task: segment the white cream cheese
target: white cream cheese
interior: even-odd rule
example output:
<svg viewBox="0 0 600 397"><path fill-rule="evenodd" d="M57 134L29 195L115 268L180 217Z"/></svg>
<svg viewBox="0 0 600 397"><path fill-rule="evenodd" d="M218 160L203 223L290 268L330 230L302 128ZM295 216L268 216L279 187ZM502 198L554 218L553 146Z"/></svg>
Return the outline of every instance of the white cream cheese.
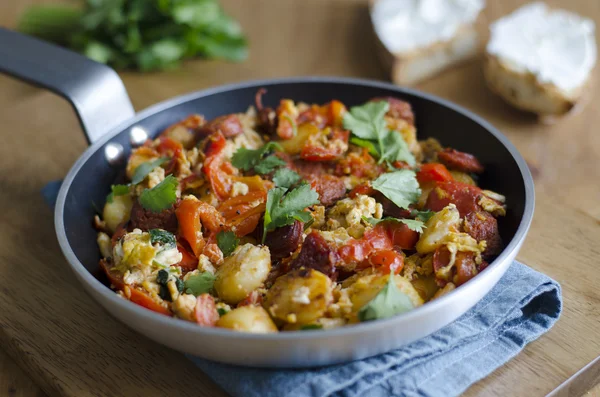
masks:
<svg viewBox="0 0 600 397"><path fill-rule="evenodd" d="M372 17L374 27L381 41L390 52L400 54L423 48L438 42L443 42L451 40L462 25L474 22L485 5L485 0L377 0L373 6Z"/></svg>
<svg viewBox="0 0 600 397"><path fill-rule="evenodd" d="M534 74L541 83L550 83L567 92L579 88L587 79L596 61L597 52L594 34L595 26L593 21L567 11L550 9L543 3L537 2L523 6L511 14L491 24L491 37L487 47L488 53L495 56L512 68L519 72L528 72Z"/></svg>

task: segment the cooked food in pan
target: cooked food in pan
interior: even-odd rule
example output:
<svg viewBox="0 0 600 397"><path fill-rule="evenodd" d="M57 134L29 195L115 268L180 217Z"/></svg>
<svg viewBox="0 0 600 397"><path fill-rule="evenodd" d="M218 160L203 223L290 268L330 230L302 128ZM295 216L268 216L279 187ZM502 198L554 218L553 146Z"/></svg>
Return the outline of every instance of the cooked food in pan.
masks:
<svg viewBox="0 0 600 397"><path fill-rule="evenodd" d="M101 255L100 265L118 295L151 310L208 327L220 327L249 332L268 332L325 329L390 317L412 309L453 290L477 275L503 249L496 218L505 214L504 196L477 186L478 177L485 169L473 155L444 146L434 139L418 141L411 104L395 98L376 98L359 106L348 108L336 99L324 105L299 103L283 98L276 109L261 106L262 89L257 94L255 107L250 107L246 113L224 115L211 120L195 114L167 128L158 137L131 151L122 182L112 186L101 216L95 218Z"/></svg>

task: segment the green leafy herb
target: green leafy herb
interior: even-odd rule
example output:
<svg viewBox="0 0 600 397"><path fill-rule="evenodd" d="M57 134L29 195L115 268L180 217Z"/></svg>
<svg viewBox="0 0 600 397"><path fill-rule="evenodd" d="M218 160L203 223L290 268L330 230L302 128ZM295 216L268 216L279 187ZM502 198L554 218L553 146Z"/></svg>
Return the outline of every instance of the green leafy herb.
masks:
<svg viewBox="0 0 600 397"><path fill-rule="evenodd" d="M120 196L128 194L130 190L128 185L122 185L118 184L120 185L112 185L111 187L111 191L112 192L107 195L106 200L108 203L112 203L114 199L115 196Z"/></svg>
<svg viewBox="0 0 600 397"><path fill-rule="evenodd" d="M177 199L176 192L179 183L176 177L169 175L160 183L151 189L145 189L139 197L139 201L142 207L153 212L159 212L169 208L174 204Z"/></svg>
<svg viewBox="0 0 600 397"><path fill-rule="evenodd" d="M218 308L217 311L219 315L220 316L222 316L229 312L226 309L222 308Z"/></svg>
<svg viewBox="0 0 600 397"><path fill-rule="evenodd" d="M159 296L164 300L168 301L172 301L172 298L169 290L167 286L161 284L159 290Z"/></svg>
<svg viewBox="0 0 600 397"><path fill-rule="evenodd" d="M264 218L263 243L266 237L267 232L272 231L279 227L293 224L296 219L304 223L308 222L313 218L310 214L304 211L306 207L317 204L319 204L318 193L310 188L309 184L303 184L294 189L286 194L287 189L279 187L271 189L268 193Z"/></svg>
<svg viewBox="0 0 600 397"><path fill-rule="evenodd" d="M244 60L248 53L246 40L238 23L224 13L217 0L87 0L82 7L66 5L35 5L26 10L19 23L18 28L21 32L39 37L74 49L97 61L109 64L117 68L131 68L147 71L173 68L183 59L199 56L210 58L221 58L236 61Z"/></svg>
<svg viewBox="0 0 600 397"><path fill-rule="evenodd" d="M418 201L421 193L415 172L410 170L399 170L387 173L381 175L372 182L372 187L380 192L400 208L408 209L409 205Z"/></svg>
<svg viewBox="0 0 600 397"><path fill-rule="evenodd" d="M374 299L361 308L358 313L358 317L360 321L368 321L382 319L406 312L414 308L414 307L408 296L399 290L394 280L394 275L390 274L388 281L381 291L376 295Z"/></svg>
<svg viewBox="0 0 600 397"><path fill-rule="evenodd" d="M230 231L222 231L217 234L216 238L217 240L217 244L219 248L223 253L224 257L228 257L234 252L238 245L240 240L236 236L234 232Z"/></svg>
<svg viewBox="0 0 600 397"><path fill-rule="evenodd" d="M171 233L167 231L160 229L150 229L149 232L152 245L157 243L162 244L166 246L176 246L176 240L175 236Z"/></svg>
<svg viewBox="0 0 600 397"><path fill-rule="evenodd" d="M299 174L287 168L279 168L275 173L273 177L273 182L279 187L290 188L299 182L301 178Z"/></svg>
<svg viewBox="0 0 600 397"><path fill-rule="evenodd" d="M276 168L287 165L285 161L276 156L272 155L267 157L255 166L254 169L257 173L262 174L267 174L275 170Z"/></svg>
<svg viewBox="0 0 600 397"><path fill-rule="evenodd" d="M363 105L353 107L344 115L343 122L344 127L352 132L354 136L351 138L350 142L358 146L364 147L368 149L370 154L379 159L379 163L386 162L391 163L398 161L404 161L410 165L415 165L415 159L408 147L402 136L399 132L388 130L386 126L385 115L389 109L389 105L387 101L376 101L374 102L368 102Z"/></svg>
<svg viewBox="0 0 600 397"><path fill-rule="evenodd" d="M267 156L275 150L282 150L281 146L274 142L269 142L260 148L256 149L239 148L233 155L231 161L232 165L244 171L248 171L253 169Z"/></svg>
<svg viewBox="0 0 600 397"><path fill-rule="evenodd" d="M367 148L369 152L372 156L379 158L381 156L380 155L375 145L372 141L367 140L356 137L351 137L350 139L350 143L354 144L361 147Z"/></svg>
<svg viewBox="0 0 600 397"><path fill-rule="evenodd" d="M213 288L214 283L216 279L216 276L209 272L198 273L200 274L191 275L185 282L185 292L188 294L192 294L198 296L204 293L209 293Z"/></svg>
<svg viewBox="0 0 600 397"><path fill-rule="evenodd" d="M178 291L180 294L184 292L184 282L180 279L176 277L175 280L176 287Z"/></svg>
<svg viewBox="0 0 600 397"><path fill-rule="evenodd" d="M157 275L156 282L161 285L166 285L168 281L169 277L169 275L168 271L162 269L158 271Z"/></svg>
<svg viewBox="0 0 600 397"><path fill-rule="evenodd" d="M384 221L396 222L405 224L410 229L416 232L421 233L423 232L424 224L421 220L405 219L400 219L391 217L381 218L383 219L368 218L363 216L362 218L364 221L374 225Z"/></svg>
<svg viewBox="0 0 600 397"><path fill-rule="evenodd" d="M157 167L169 160L170 159L166 157L162 157L151 161L145 162L141 164L135 169L131 182L132 185L135 185L143 181L149 173L153 171Z"/></svg>
<svg viewBox="0 0 600 397"><path fill-rule="evenodd" d="M427 210L424 211L412 210L411 215L425 223L436 213L435 211Z"/></svg>
<svg viewBox="0 0 600 397"><path fill-rule="evenodd" d="M307 324L300 327L300 330L316 330L323 329L323 326L319 324Z"/></svg>

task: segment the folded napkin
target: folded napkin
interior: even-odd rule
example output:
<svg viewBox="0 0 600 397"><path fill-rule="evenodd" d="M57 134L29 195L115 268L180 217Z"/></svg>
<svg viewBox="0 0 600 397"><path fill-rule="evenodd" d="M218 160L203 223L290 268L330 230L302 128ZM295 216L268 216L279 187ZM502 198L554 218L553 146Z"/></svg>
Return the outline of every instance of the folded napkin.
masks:
<svg viewBox="0 0 600 397"><path fill-rule="evenodd" d="M212 362L194 357L189 357L193 362L226 391L234 396L253 397L342 396L347 397L420 396L445 397L459 395L475 382L483 378L515 356L529 343L550 329L559 318L562 308L561 287L556 281L518 262L514 262L500 281L484 298L465 314L454 322L429 336L392 352L350 363L312 369L290 370L274 370L239 367ZM43 189L43 196L50 205L54 204L60 183L52 182Z"/></svg>

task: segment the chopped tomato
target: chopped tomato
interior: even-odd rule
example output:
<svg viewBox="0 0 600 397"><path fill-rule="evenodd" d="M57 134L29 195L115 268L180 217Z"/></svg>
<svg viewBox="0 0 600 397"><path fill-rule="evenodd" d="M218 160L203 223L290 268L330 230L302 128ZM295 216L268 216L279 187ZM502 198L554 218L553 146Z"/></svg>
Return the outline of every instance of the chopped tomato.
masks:
<svg viewBox="0 0 600 397"><path fill-rule="evenodd" d="M156 312L162 314L169 316L172 314L169 308L161 304L152 298L148 293L133 286L126 286L124 283L122 274L115 269L110 267L107 261L103 259L100 262L100 266L115 289L123 291L126 287L128 290L128 294L124 294L125 296L129 295L129 300L139 305Z"/></svg>
<svg viewBox="0 0 600 397"><path fill-rule="evenodd" d="M419 183L421 184L429 182L439 182L452 181L453 177L444 165L439 163L430 163L422 165L416 176Z"/></svg>
<svg viewBox="0 0 600 397"><path fill-rule="evenodd" d="M152 298L149 294L144 291L140 290L136 288L130 288L130 301L148 309L163 315L172 316L171 310L167 307L161 304Z"/></svg>
<svg viewBox="0 0 600 397"><path fill-rule="evenodd" d="M348 175L352 175L361 178L365 178L374 179L378 176L386 171L386 167L382 164L378 164L375 160L369 153L368 149L364 148L363 147L360 153L353 152L348 154L337 162L334 173L339 176Z"/></svg>
<svg viewBox="0 0 600 397"><path fill-rule="evenodd" d="M196 321L199 325L211 327L215 325L219 318L214 299L211 295L205 293L198 296L196 300L195 313L195 317Z"/></svg>
<svg viewBox="0 0 600 397"><path fill-rule="evenodd" d="M197 269L198 265L198 259L188 251L188 249L184 247L184 245L178 242L177 247L178 251L182 254L182 260L175 266L181 266L182 270L187 272Z"/></svg>
<svg viewBox="0 0 600 397"><path fill-rule="evenodd" d="M216 208L204 202L196 200L187 200L182 200L176 211L180 234L189 244L192 250L197 257L201 254L206 244L202 232L202 227L206 228L211 233L216 233L222 229L225 223L225 220Z"/></svg>
<svg viewBox="0 0 600 397"><path fill-rule="evenodd" d="M157 148L158 152L162 155L166 155L170 157L176 157L182 154L183 148L182 144L168 137L162 137L158 138L160 142Z"/></svg>
<svg viewBox="0 0 600 397"><path fill-rule="evenodd" d="M203 171L210 183L212 190L219 200L225 200L229 195L232 183L231 178L232 169L230 164L223 161L223 150L226 145L225 137L219 132L210 136L206 144L205 151L206 157L203 166Z"/></svg>
<svg viewBox="0 0 600 397"><path fill-rule="evenodd" d="M320 128L324 128L325 126L340 127L342 126L343 117L346 112L346 108L344 104L336 100L334 100L322 106L313 105L307 110L300 113L297 120L298 124L310 123Z"/></svg>
<svg viewBox="0 0 600 397"><path fill-rule="evenodd" d="M433 256L433 267L434 273L445 267L450 263L451 258L450 253L446 247L442 246L437 248L436 249Z"/></svg>
<svg viewBox="0 0 600 397"><path fill-rule="evenodd" d="M348 141L350 132L346 130L336 129L335 129L329 134L327 134L327 129L317 134L309 136L301 150L300 157L305 160L310 161L331 161L336 159L343 155L348 149Z"/></svg>
<svg viewBox="0 0 600 397"><path fill-rule="evenodd" d="M484 169L483 165L479 161L476 157L468 153L461 152L457 150L448 148L442 151L438 152L438 156L439 160L448 166L449 168L468 173L483 173Z"/></svg>
<svg viewBox="0 0 600 397"><path fill-rule="evenodd" d="M474 257L475 253L465 252L458 252L456 256L455 264L456 270L456 275L454 278L454 282L458 287L473 278L478 273Z"/></svg>
<svg viewBox="0 0 600 397"><path fill-rule="evenodd" d="M358 185L349 192L348 196L352 198L354 198L358 196L359 195L365 195L372 196L375 192L375 188L374 190L370 183L371 182L368 182Z"/></svg>
<svg viewBox="0 0 600 397"><path fill-rule="evenodd" d="M368 263L372 266L388 274L393 270L395 274L399 274L403 267L404 263L404 256L400 253L392 249L393 250L382 250L376 251L370 254L368 258Z"/></svg>
<svg viewBox="0 0 600 397"><path fill-rule="evenodd" d="M263 213L265 212L266 205L262 203L234 217L229 220L229 227L235 232L236 236L241 237L247 235L251 233L255 230L259 223Z"/></svg>
<svg viewBox="0 0 600 397"><path fill-rule="evenodd" d="M460 213L460 216L463 217L470 213L479 209L478 199L482 193L480 188L460 182L452 181L438 183L430 193L425 204L425 208L436 212L441 210L451 203L455 204Z"/></svg>
<svg viewBox="0 0 600 397"><path fill-rule="evenodd" d="M403 223L393 222L388 222L384 221L376 225L375 229L379 227L380 228L384 229L392 243L393 246L398 247L402 249L410 250L414 249L417 242L419 238L419 233L410 229L407 225Z"/></svg>

